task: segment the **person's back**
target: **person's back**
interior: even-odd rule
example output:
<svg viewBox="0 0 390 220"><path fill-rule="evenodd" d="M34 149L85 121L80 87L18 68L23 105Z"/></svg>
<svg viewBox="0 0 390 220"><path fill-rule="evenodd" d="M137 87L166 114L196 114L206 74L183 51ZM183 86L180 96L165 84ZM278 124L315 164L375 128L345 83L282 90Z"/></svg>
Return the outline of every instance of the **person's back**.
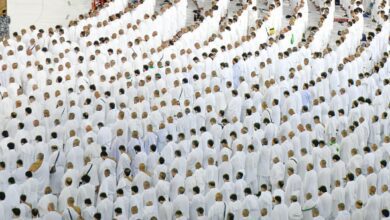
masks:
<svg viewBox="0 0 390 220"><path fill-rule="evenodd" d="M216 201L211 207L208 213L208 219L210 219L223 220L226 208L226 204L224 202L220 201Z"/></svg>
<svg viewBox="0 0 390 220"><path fill-rule="evenodd" d="M44 215L42 219L45 220L62 220L62 216L57 212L55 211L51 211L49 212L45 215Z"/></svg>
<svg viewBox="0 0 390 220"><path fill-rule="evenodd" d="M6 196L4 192L0 192L0 219L11 219L11 215L10 208L6 202L5 201Z"/></svg>
<svg viewBox="0 0 390 220"><path fill-rule="evenodd" d="M279 196L275 196L275 200L276 204L273 209L271 213L271 219L278 220L288 219L288 207L283 203L282 202L282 198Z"/></svg>
<svg viewBox="0 0 390 220"><path fill-rule="evenodd" d="M332 199L330 194L326 192L324 192L323 195L319 196L318 203L318 207L320 211L323 214L321 214L324 218L328 218L331 214L332 208Z"/></svg>
<svg viewBox="0 0 390 220"><path fill-rule="evenodd" d="M2 15L0 18L0 37L2 38L9 37L9 27L11 20L9 16L7 15L7 11L5 10L3 10Z"/></svg>
<svg viewBox="0 0 390 220"><path fill-rule="evenodd" d="M113 211L114 207L112 201L109 200L111 199L108 199L106 194L105 193L101 193L100 196L101 201L98 203L97 207L97 211L103 214L103 219L111 219L113 215Z"/></svg>

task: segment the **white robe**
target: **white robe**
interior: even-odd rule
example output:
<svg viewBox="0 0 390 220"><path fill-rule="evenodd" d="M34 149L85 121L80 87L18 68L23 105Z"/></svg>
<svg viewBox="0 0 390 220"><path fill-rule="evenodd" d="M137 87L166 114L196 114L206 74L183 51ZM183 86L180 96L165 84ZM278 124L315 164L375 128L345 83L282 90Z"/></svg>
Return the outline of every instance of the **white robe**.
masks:
<svg viewBox="0 0 390 220"><path fill-rule="evenodd" d="M318 188L317 179L317 173L313 170L312 170L308 172L307 171L303 180L302 191L303 195L306 195L307 193L311 193L313 197L313 198L317 198L317 192Z"/></svg>
<svg viewBox="0 0 390 220"><path fill-rule="evenodd" d="M209 211L208 212L208 219L222 220L225 218L224 214L225 214L227 207L226 203L219 201L220 202L216 202L211 206Z"/></svg>
<svg viewBox="0 0 390 220"><path fill-rule="evenodd" d="M373 195L368 198L367 203L364 209L365 209L365 219L380 219L380 199L379 195Z"/></svg>
<svg viewBox="0 0 390 220"><path fill-rule="evenodd" d="M58 210L61 212L65 211L66 206L68 197L69 198L72 197L76 199L77 199L77 188L73 186L67 186L69 187L65 187L61 192L61 193L58 198Z"/></svg>
<svg viewBox="0 0 390 220"><path fill-rule="evenodd" d="M271 219L276 220L284 220L289 219L288 214L288 207L284 204L278 204L277 206L276 204L271 213Z"/></svg>
<svg viewBox="0 0 390 220"><path fill-rule="evenodd" d="M173 212L176 213L176 211L180 210L183 214L184 217L189 218L189 211L190 205L189 200L187 196L183 194L179 194L173 201Z"/></svg>
<svg viewBox="0 0 390 220"><path fill-rule="evenodd" d="M289 201L289 199L292 195L296 195L299 196L300 194L302 183L302 181L299 175L295 174L292 174L292 175L288 177L285 190L286 193L285 194L286 197ZM290 203L288 202L287 202L288 204Z"/></svg>
<svg viewBox="0 0 390 220"><path fill-rule="evenodd" d="M332 198L330 194L326 192L327 193L325 193L318 197L317 205L319 212L320 210L321 216L322 216L326 219L330 217L331 216L332 208Z"/></svg>
<svg viewBox="0 0 390 220"><path fill-rule="evenodd" d="M302 209L300 204L297 202L295 202L291 204L288 209L288 219L291 220L299 220L303 218L303 214L301 209Z"/></svg>
<svg viewBox="0 0 390 220"><path fill-rule="evenodd" d="M112 219L113 215L114 208L113 207L113 203L110 199L106 198L102 200L97 204L97 212L100 212L102 215L102 219Z"/></svg>
<svg viewBox="0 0 390 220"><path fill-rule="evenodd" d="M21 185L21 193L27 196L27 202L29 202L34 207L35 207L38 201L39 193L39 181L33 177L28 179Z"/></svg>

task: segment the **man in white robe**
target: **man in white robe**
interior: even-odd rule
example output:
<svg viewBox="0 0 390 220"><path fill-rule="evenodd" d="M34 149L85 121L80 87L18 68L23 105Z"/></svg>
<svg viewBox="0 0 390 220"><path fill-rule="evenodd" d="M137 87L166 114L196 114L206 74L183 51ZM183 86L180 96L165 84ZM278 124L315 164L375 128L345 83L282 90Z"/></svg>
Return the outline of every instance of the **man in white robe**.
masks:
<svg viewBox="0 0 390 220"><path fill-rule="evenodd" d="M99 190L99 195L104 192L111 201L114 201L115 196L116 180L114 176L111 173L109 169L106 169L104 172L104 176L102 179Z"/></svg>
<svg viewBox="0 0 390 220"><path fill-rule="evenodd" d="M316 171L313 169L313 165L312 164L308 164L307 167L307 171L305 175L303 180L302 191L303 195L305 195L308 193L310 193L313 197L313 198L315 201L317 197L317 193L318 187L317 180L318 180Z"/></svg>
<svg viewBox="0 0 390 220"><path fill-rule="evenodd" d="M389 211L390 207L390 192L388 191L388 187L387 185L383 185L382 188L382 194L380 195L381 199L381 207L382 211L384 209L388 209Z"/></svg>
<svg viewBox="0 0 390 220"><path fill-rule="evenodd" d="M78 189L78 191L76 199L78 206L83 209L85 204L85 200L88 199L92 200L90 201L95 201L95 186L90 183L91 178L87 175L85 175L81 177L82 184Z"/></svg>
<svg viewBox="0 0 390 220"><path fill-rule="evenodd" d="M381 169L379 171L378 175L377 186L380 187L384 185L390 186L390 172L387 167L387 161L385 160L381 160L380 163Z"/></svg>
<svg viewBox="0 0 390 220"><path fill-rule="evenodd" d="M241 118L241 114L242 98L238 95L238 91L237 90L233 90L232 93L232 97L230 101L227 106L226 113L226 117L230 122L235 116L237 119Z"/></svg>
<svg viewBox="0 0 390 220"><path fill-rule="evenodd" d="M351 215L350 214L346 209L345 211L345 207L344 203L339 203L338 206L338 213L335 219L337 220L350 219Z"/></svg>
<svg viewBox="0 0 390 220"><path fill-rule="evenodd" d="M334 187L331 193L332 197L332 217L338 216L337 215L337 205L341 203L345 204L345 189L339 185L341 184L339 180L336 180L334 186Z"/></svg>
<svg viewBox="0 0 390 220"><path fill-rule="evenodd" d="M46 187L45 190L44 195L40 198L38 203L37 206L39 212L43 215L47 214L48 212L48 206L50 203L57 204L58 204L58 199L56 195L52 194L52 191L50 187ZM53 207L56 208L56 207L57 206Z"/></svg>
<svg viewBox="0 0 390 220"><path fill-rule="evenodd" d="M47 212L48 210L47 214L42 214L43 216L43 220L60 220L62 219L62 215L58 212L55 210L55 206L54 203L49 203L47 207Z"/></svg>
<svg viewBox="0 0 390 220"><path fill-rule="evenodd" d="M326 160L321 160L320 163L320 168L318 172L318 183L319 183L324 186L329 190L330 190L331 182L331 170L328 166L327 168L327 164Z"/></svg>
<svg viewBox="0 0 390 220"><path fill-rule="evenodd" d="M345 204L347 208L347 210L350 210L357 200L356 199L357 189L357 185L355 180L354 179L354 175L351 173L350 173L346 175L347 183L345 186Z"/></svg>
<svg viewBox="0 0 390 220"><path fill-rule="evenodd" d="M21 194L23 194L27 196L27 201L35 207L38 201L39 193L39 181L34 177L31 171L27 171L26 174L27 179L21 186Z"/></svg>
<svg viewBox="0 0 390 220"><path fill-rule="evenodd" d="M67 158L67 162L72 162L73 165L76 170L81 170L81 169L83 166L84 150L78 145L80 145L80 141L79 139L75 139L73 143L73 146L69 151L66 158Z"/></svg>
<svg viewBox="0 0 390 220"><path fill-rule="evenodd" d="M301 195L300 190L301 192L302 182L301 177L298 175L294 173L294 169L290 167L290 168L287 169L287 172L288 176L285 191L286 192L285 194L286 198L291 198L292 195ZM288 203L286 200L287 204L289 204L289 200Z"/></svg>
<svg viewBox="0 0 390 220"><path fill-rule="evenodd" d="M87 220L91 220L93 219L95 214L97 211L95 206L92 206L92 201L90 199L86 199L84 202L84 203L81 215L83 218L83 219Z"/></svg>
<svg viewBox="0 0 390 220"><path fill-rule="evenodd" d="M298 200L296 195L292 195L290 201L291 203L288 209L288 219L295 220L302 219L303 217L302 208L298 201L296 200Z"/></svg>
<svg viewBox="0 0 390 220"><path fill-rule="evenodd" d="M317 203L317 207L319 210L321 214L321 216L325 218L325 219L329 219L331 217L332 209L332 199L331 195L327 192L327 190L325 186L321 186L318 190L319 193L317 194L319 195Z"/></svg>
<svg viewBox="0 0 390 220"><path fill-rule="evenodd" d="M110 127L106 126L101 122L99 122L98 125L99 130L97 134L97 143L100 145L104 146L108 146L112 143L110 143L112 140L112 135Z"/></svg>
<svg viewBox="0 0 390 220"><path fill-rule="evenodd" d="M360 201L356 201L355 205L355 209L352 212L351 218L354 219L359 220L363 220L365 216L364 215L365 213L364 212L363 203Z"/></svg>
<svg viewBox="0 0 390 220"><path fill-rule="evenodd" d="M253 193L252 195L252 190L249 188L244 189L245 197L243 201L242 202L242 209L246 209L249 211L249 215L250 217L254 217L257 216L260 210L259 209L259 203L257 198Z"/></svg>
<svg viewBox="0 0 390 220"><path fill-rule="evenodd" d="M265 208L269 214L270 212L271 214L272 206L272 200L273 200L271 192L267 190L267 186L266 184L262 184L260 187L261 191L261 194L259 198L259 209L261 210Z"/></svg>
<svg viewBox="0 0 390 220"><path fill-rule="evenodd" d="M270 182L272 187L272 191L275 191L273 190L277 189L277 185L279 184L279 181L283 181L285 176L285 167L278 157L276 157L273 159L273 163L270 174Z"/></svg>
<svg viewBox="0 0 390 220"><path fill-rule="evenodd" d="M52 189L55 194L59 194L61 189L61 183L62 177L64 174L64 168L66 161L65 154L61 151L59 151L57 145L52 145L54 146L51 146L52 153L51 153L49 161L49 165L51 170L50 181L50 185Z"/></svg>
<svg viewBox="0 0 390 220"><path fill-rule="evenodd" d="M215 197L215 201L213 205L211 206L209 211L208 212L208 219L212 219L221 220L225 219L227 206L225 202L223 202L223 197L221 193L216 193Z"/></svg>
<svg viewBox="0 0 390 220"><path fill-rule="evenodd" d="M15 183L15 179L12 177L11 176L8 180L9 185L6 191L5 190L6 196L6 201L11 207L15 207L19 202L19 198L21 194L20 190L20 186L19 185Z"/></svg>
<svg viewBox="0 0 390 220"><path fill-rule="evenodd" d="M118 207L119 208L121 209L122 216L127 219L130 214L130 207L129 198L126 197L125 198L123 189L119 189L115 192L117 193L116 200L114 204L114 208L116 211Z"/></svg>
<svg viewBox="0 0 390 220"><path fill-rule="evenodd" d="M366 178L363 174L362 176L362 169L358 168L356 168L355 171L356 177L357 191L357 195L356 199L361 201L364 203L366 203L368 196L368 187Z"/></svg>
<svg viewBox="0 0 390 220"><path fill-rule="evenodd" d="M367 201L367 203L364 209L365 209L365 219L369 219L370 218L375 219L379 219L380 217L380 198L378 194L376 194L376 187L374 186L370 186L369 189L369 197Z"/></svg>
<svg viewBox="0 0 390 220"><path fill-rule="evenodd" d="M107 196L107 194L103 192L99 196L100 200L97 205L97 212L101 213L102 215L102 219L112 219L114 214L114 206L112 200L110 200Z"/></svg>
<svg viewBox="0 0 390 220"><path fill-rule="evenodd" d="M251 187L254 191L258 191L257 175L258 177L257 171L259 160L259 154L254 150L254 146L253 145L249 145L251 146L248 146L248 153L246 157L245 164L245 177L246 181Z"/></svg>
<svg viewBox="0 0 390 220"><path fill-rule="evenodd" d="M178 194L174 200L173 201L173 212L176 213L177 211L181 211L182 212L184 217L189 218L189 214L190 202L187 196L187 195L183 194L185 193L185 188L183 187L179 187L178 190Z"/></svg>
<svg viewBox="0 0 390 220"><path fill-rule="evenodd" d="M117 175L117 179L118 179L122 176L125 169L131 167L131 160L129 156L126 152L126 149L124 145L123 145L119 146L120 155L119 158L117 165L117 169L116 173Z"/></svg>
<svg viewBox="0 0 390 220"><path fill-rule="evenodd" d="M311 193L307 193L305 196L305 200L303 204L302 203L302 207L303 219L306 220L312 219L312 209L314 209L316 205L316 203L312 198L312 197Z"/></svg>
<svg viewBox="0 0 390 220"><path fill-rule="evenodd" d="M11 214L10 206L6 203L5 198L6 200L6 194L4 192L0 192L0 214L1 212L0 216L4 219L11 219L12 213Z"/></svg>
<svg viewBox="0 0 390 220"><path fill-rule="evenodd" d="M166 200L164 196L160 196L158 199L159 203L158 209L159 217L160 218L163 220L167 220L172 218L173 214L173 207L171 202L167 201Z"/></svg>
<svg viewBox="0 0 390 220"><path fill-rule="evenodd" d="M275 205L271 213L271 218L274 220L280 220L289 219L288 214L288 208L282 201L280 196L276 196L274 197Z"/></svg>
<svg viewBox="0 0 390 220"><path fill-rule="evenodd" d="M65 186L62 190L61 193L58 198L58 211L62 212L66 211L66 206L68 198L73 197L73 198L77 198L77 189L76 187L72 185L72 180L71 178L67 178L65 181Z"/></svg>

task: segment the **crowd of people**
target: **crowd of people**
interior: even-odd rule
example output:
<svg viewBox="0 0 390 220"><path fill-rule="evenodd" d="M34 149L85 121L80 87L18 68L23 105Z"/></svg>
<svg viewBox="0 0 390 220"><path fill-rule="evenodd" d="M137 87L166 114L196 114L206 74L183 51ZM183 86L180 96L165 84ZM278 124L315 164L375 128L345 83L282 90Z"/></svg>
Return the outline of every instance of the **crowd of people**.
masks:
<svg viewBox="0 0 390 220"><path fill-rule="evenodd" d="M375 23L363 16L367 9L365 1L345 0L337 10L344 10L349 20L334 39L335 0L268 1L244 0L236 4L228 0L194 1L198 9L195 21L188 21L187 9L191 3L186 0L165 1L161 6L156 0L139 1L129 4L128 0L112 0L104 3L103 7L71 21L67 27L57 26L46 31L33 26L14 33L0 44L0 219L85 220L160 220L185 219L328 220L371 220L390 219L390 93L389 0L377 0L371 7Z"/></svg>

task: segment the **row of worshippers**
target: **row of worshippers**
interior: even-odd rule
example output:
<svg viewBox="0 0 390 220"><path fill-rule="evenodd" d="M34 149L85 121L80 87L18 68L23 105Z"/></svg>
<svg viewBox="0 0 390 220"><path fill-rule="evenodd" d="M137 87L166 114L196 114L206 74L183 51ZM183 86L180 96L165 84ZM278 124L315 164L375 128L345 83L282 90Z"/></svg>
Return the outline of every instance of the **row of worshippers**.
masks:
<svg viewBox="0 0 390 220"><path fill-rule="evenodd" d="M245 118L262 122L264 118L258 115L268 115L273 124L279 124L290 118L295 118L293 124L290 120L284 124L297 133L297 125L303 121L304 126L309 123L314 129L315 125L313 118L306 119L310 115L316 115L325 126L326 135L318 139L328 140L333 136L340 138L347 125L357 121L363 124L366 130L360 145L364 146L368 139L373 143L378 144L381 139L380 135L388 131L388 117L384 110L389 99L387 91L389 86L387 78L379 85L372 79L370 74L358 74L359 80L347 80L348 86L347 90L343 88L339 90L339 95L333 90L334 86L329 80L339 80L333 70L323 74L317 83L310 81L310 85L304 84L301 90L295 86L288 90L284 87L278 91L274 80L265 81L266 91L262 95L258 84L249 85L244 79L240 77L240 85L237 91L233 89L231 83L227 83L222 92L214 85L214 93L210 93L210 89L206 87L205 92L209 97L204 99L198 89L183 80L182 88L176 86L176 80L174 89L169 92L163 88L160 93L155 91L152 98L161 100L154 103L147 102L142 96L134 97L133 102L137 107L131 110L123 111L127 104L132 102L126 96L123 89L119 89L120 96L115 101L107 91L102 98L93 85L87 90L80 86L86 97L95 96L90 98L81 99L78 105L74 98L69 99L70 109L66 108L60 91L56 91L59 100L47 102L52 108L43 110L35 96L30 96L24 103L30 102L29 106L24 108L22 102L16 100L16 108L12 108L11 98L4 91L2 103L9 107L2 108L4 124L2 128L7 130L10 136L18 146L23 138L34 142L39 134L45 143L53 134L43 127L55 128L56 134L63 143L68 142L65 148L67 152L73 142L65 139L69 136L83 137L87 132L95 137L99 133L100 128L111 127L111 132L101 132L100 139L96 142L102 145L106 144L111 145L113 136L122 128L126 144L130 139L131 133L137 131L136 139L145 139L147 132L157 132L159 137L156 144L161 147L165 142L165 132L172 130L171 126L181 120L182 126L177 130L189 137L191 128L198 130L205 125L210 129L210 119L214 117L218 125L224 117L233 122L234 116L249 129L249 135L253 132L253 124L248 124ZM194 103L185 99L183 108L173 97L181 95L184 85L189 94L196 90ZM195 123L191 126L185 125L185 120L195 118ZM388 69L388 60L384 59L385 63L381 61L384 69ZM50 94L44 94L44 99L50 100ZM63 124L58 118L70 120ZM280 77L280 82L289 83L284 78ZM129 117L133 119L130 123L123 119ZM156 77L158 82L165 83L160 77ZM263 109L255 108L263 102ZM77 97L75 93L69 90L72 97ZM80 145L85 148L86 139ZM149 86L157 85L152 80ZM379 127L368 132L370 127ZM148 106L152 106L152 112L148 111ZM161 113L158 108L166 109ZM338 119L343 119L343 123L339 123ZM206 100L212 105L205 105ZM6 142L1 146L6 149ZM25 133L33 129L33 133ZM174 112L167 112L173 108ZM80 119L85 122L79 124ZM269 140L275 136L268 136ZM240 107L244 102L246 106ZM380 88L375 90L376 85ZM389 56L386 52L385 58ZM152 128L148 128L151 123ZM326 100L330 101L329 105Z"/></svg>
<svg viewBox="0 0 390 220"><path fill-rule="evenodd" d="M207 215L209 219L223 219L227 215L252 218L260 215L262 219L288 219L301 219L306 215L305 219L318 216L328 219L348 219L350 215L354 219L365 219L369 216L377 219L390 208L390 193L388 189L390 185L389 170L386 165L389 160L390 137L386 136L383 144L378 151L377 145L364 149L364 157L358 154L356 147L351 150L352 160L347 164L335 153L331 159L324 156L329 154L334 145L328 146L321 140L311 153L304 148L300 149L301 157L295 156L293 149L289 150L283 163L282 146L277 145L273 139L273 145L267 145L267 139L262 139L262 144L257 151L253 145L248 146L247 153L243 153L243 145L238 145L235 153L223 142L218 156L210 152L206 165L201 166L204 158L198 156L202 151L197 140L192 141L192 150L188 156L182 156L181 148L175 149L173 161L169 161L161 154L156 153L158 148L153 144L149 155L142 151L138 145L134 147L136 154L131 162L124 146L120 147L121 156L119 160L113 160L103 148L99 158L92 164L87 157L82 172L75 170L71 161L67 163L67 170L60 181L62 189L59 195L53 192L51 187L44 185L48 176L42 175L42 171L54 174L61 165L49 167L42 153L38 154L37 159L28 170L23 167L23 160L17 160L17 168L12 174L6 169L6 162L0 162L0 174L2 179L7 179L7 183L3 183L0 195L3 218L8 220L14 207L24 211L21 217L29 217L35 208L42 217L61 218L60 212L67 219L75 219L81 215L86 219L92 219L97 212L104 216L100 219L111 219L114 214L127 216L119 219L138 219L142 214L144 219L150 219L154 216L160 219L171 219L174 213L178 215L182 214L184 219L195 219L199 215ZM213 140L208 140L208 149L212 149ZM118 180L114 172L122 172ZM50 175L50 182L54 181ZM54 147L54 153L58 153ZM173 138L168 135L167 139Z"/></svg>

